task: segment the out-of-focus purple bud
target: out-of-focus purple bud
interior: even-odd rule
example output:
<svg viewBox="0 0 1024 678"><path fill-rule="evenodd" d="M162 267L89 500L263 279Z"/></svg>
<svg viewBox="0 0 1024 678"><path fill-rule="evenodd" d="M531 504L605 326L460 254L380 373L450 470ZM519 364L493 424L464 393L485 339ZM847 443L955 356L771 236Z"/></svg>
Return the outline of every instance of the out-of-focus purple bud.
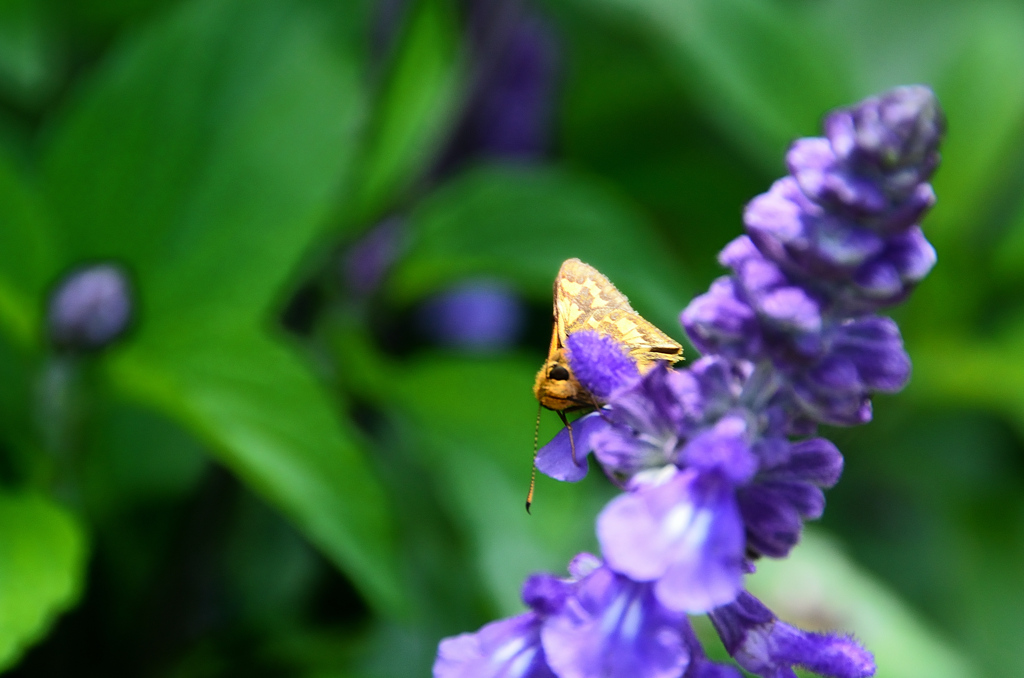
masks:
<svg viewBox="0 0 1024 678"><path fill-rule="evenodd" d="M499 6L497 10L486 3L474 3L471 25L476 35L475 58L477 82L462 120L437 170L441 174L448 173L475 159L529 161L541 158L549 149L555 109L554 95L557 77L558 47L554 32L546 21L536 15L519 16Z"/></svg>
<svg viewBox="0 0 1024 678"><path fill-rule="evenodd" d="M520 337L524 323L525 311L521 299L511 287L495 281L479 280L463 283L437 295L425 302L417 314L417 321L422 333L441 346L478 352L500 351L513 346Z"/></svg>
<svg viewBox="0 0 1024 678"><path fill-rule="evenodd" d="M399 217L391 217L379 223L349 247L342 257L341 272L346 289L355 297L360 298L369 296L377 289L391 267L400 255L406 229L404 220Z"/></svg>
<svg viewBox="0 0 1024 678"><path fill-rule="evenodd" d="M64 278L51 296L48 312L48 324L50 337L54 344L62 348L84 350L95 350L107 346L123 334L131 321L133 305L128 276L121 268L113 264L97 264L72 272Z"/></svg>

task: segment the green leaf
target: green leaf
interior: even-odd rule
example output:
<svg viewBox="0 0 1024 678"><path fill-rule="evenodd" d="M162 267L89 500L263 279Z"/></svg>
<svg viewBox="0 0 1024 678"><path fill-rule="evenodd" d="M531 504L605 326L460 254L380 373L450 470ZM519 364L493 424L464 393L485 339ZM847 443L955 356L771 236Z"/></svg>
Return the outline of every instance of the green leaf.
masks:
<svg viewBox="0 0 1024 678"><path fill-rule="evenodd" d="M365 101L353 59L344 59L327 43L316 12L302 5L266 0L251 2L216 0L190 3L115 52L57 134L47 162L48 189L60 223L67 233L68 259L115 258L134 266L147 319L144 340L198 322L226 322L262 316L316 233L349 171Z"/></svg>
<svg viewBox="0 0 1024 678"><path fill-rule="evenodd" d="M0 156L0 326L23 350L35 344L41 324L42 296L56 269L53 240L44 205L38 194L7 158Z"/></svg>
<svg viewBox="0 0 1024 678"><path fill-rule="evenodd" d="M359 449L354 432L341 423L327 395L292 352L266 338L242 332L234 338L222 337L216 344L180 346L180 353L152 354L143 347L123 353L110 365L111 377L125 395L149 403L175 416L197 434L242 480L288 515L323 552L345 570L378 607L393 612L401 608L391 516L383 491Z"/></svg>
<svg viewBox="0 0 1024 678"><path fill-rule="evenodd" d="M354 57L330 44L315 7L276 0L189 2L114 52L58 132L46 164L47 187L67 243L67 260L118 258L133 267L140 299L139 325L128 343L106 358L109 375L125 396L158 408L194 433L248 484L287 514L379 607L393 611L400 607L389 511L381 489L328 398L295 355L265 334L266 316L304 254L323 227L331 202L348 177L365 104Z"/></svg>
<svg viewBox="0 0 1024 678"><path fill-rule="evenodd" d="M823 112L850 101L848 68L837 50L821 38L807 18L785 3L757 0L573 0L581 10L607 12L613 19L631 21L648 32L689 89L696 94L695 101L723 133L742 145L761 166L777 172L785 149L795 137L816 133Z"/></svg>
<svg viewBox="0 0 1024 678"><path fill-rule="evenodd" d="M523 290L539 299L550 298L552 282L562 261L576 256L606 274L618 288L633 300L638 311L670 333L678 335L676 319L693 289L645 217L605 185L563 170L533 170L493 167L469 172L432 195L409 217L415 240L392 280L392 291L400 301L409 301L468 275L503 276L519 284Z"/></svg>
<svg viewBox="0 0 1024 678"><path fill-rule="evenodd" d="M372 129L351 203L352 220L370 220L378 217L392 203L398 200L430 161L434 159L452 126L460 102L462 62L459 57L460 35L453 5L449 0L420 0L412 6L404 34L375 107Z"/></svg>
<svg viewBox="0 0 1024 678"><path fill-rule="evenodd" d="M453 357L427 356L394 373L394 403L417 423L425 440L421 451L452 516L467 535L485 583L502 616L521 612L520 588L526 576L541 569L562 575L570 559L579 551L597 549L593 524L597 513L614 489L598 471L579 484L561 483L539 476L532 517L526 513L524 503L529 484L536 405L530 389L539 360L519 358L467 361ZM544 412L539 440L542 445L562 427L553 414Z"/></svg>
<svg viewBox="0 0 1024 678"><path fill-rule="evenodd" d="M49 500L37 495L16 495L0 494L0 669L11 666L26 648L43 636L55 617L73 604L78 596L85 571L86 559L86 542L80 527L70 514Z"/></svg>
<svg viewBox="0 0 1024 678"><path fill-rule="evenodd" d="M890 591L853 564L834 541L813 530L808 530L790 557L783 561L766 559L759 561L756 574L748 578L748 588L785 621L810 630L836 630L852 633L874 654L878 669L877 678L915 678L920 675L935 678L970 678L979 674L953 649Z"/></svg>
<svg viewBox="0 0 1024 678"><path fill-rule="evenodd" d="M1024 130L1024 84L1016 75L1024 66L1024 45L1019 38L1024 28L1024 8L1008 3L971 5L963 12L961 42L953 46L949 67L936 84L936 90L950 122L950 131L942 150L944 163L933 181L940 203L929 220L930 234L940 252L958 258L971 251L958 248L957 243L976 244L977 230L970 227L991 215L994 202L1008 187L1008 180L1014 173Z"/></svg>

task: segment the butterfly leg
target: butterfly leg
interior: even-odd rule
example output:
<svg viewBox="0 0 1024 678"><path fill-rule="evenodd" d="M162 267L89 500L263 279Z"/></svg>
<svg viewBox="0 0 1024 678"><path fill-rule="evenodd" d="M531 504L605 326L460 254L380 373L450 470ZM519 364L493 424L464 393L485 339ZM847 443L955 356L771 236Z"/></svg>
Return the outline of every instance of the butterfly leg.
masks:
<svg viewBox="0 0 1024 678"><path fill-rule="evenodd" d="M566 417L564 412L559 410L558 414L568 431L571 452L572 464L577 465L572 426Z"/></svg>

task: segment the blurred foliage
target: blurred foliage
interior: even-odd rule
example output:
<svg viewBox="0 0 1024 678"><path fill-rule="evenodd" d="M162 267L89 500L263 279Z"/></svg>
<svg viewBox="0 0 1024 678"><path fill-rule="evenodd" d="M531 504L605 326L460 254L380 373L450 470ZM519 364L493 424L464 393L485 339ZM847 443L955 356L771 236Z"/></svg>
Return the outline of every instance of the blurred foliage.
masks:
<svg viewBox="0 0 1024 678"><path fill-rule="evenodd" d="M895 85L920 81L934 87L950 120L936 187L940 204L924 224L940 255L936 270L897 316L916 370L907 392L877 400L875 423L829 433L847 456L846 477L830 495L827 516L789 562L764 564L750 585L790 621L856 631L878 655L880 677L1022 675L1024 502L1024 5L1014 0L347 0L120 0L100 3L12 0L0 4L0 664L13 675L298 676L377 678L428 674L438 639L520 610L517 590L526 573L560 570L577 551L596 548L592 519L615 490L596 473L574 487L540 479L533 517L523 512L536 407L529 390L549 340L551 281L562 259L576 255L605 272L647 317L681 340L677 312L719 273L714 254L741 230L741 207L784 171L783 152L793 137L815 135L824 112ZM136 311L129 334L100 352L69 351L53 345L46 330L48 297L67 271L96 261L116 261L130 273ZM492 350L423 332L424 308L458 284L496 280L511 285L523 316L516 335ZM558 430L554 416L542 416L541 441Z"/></svg>

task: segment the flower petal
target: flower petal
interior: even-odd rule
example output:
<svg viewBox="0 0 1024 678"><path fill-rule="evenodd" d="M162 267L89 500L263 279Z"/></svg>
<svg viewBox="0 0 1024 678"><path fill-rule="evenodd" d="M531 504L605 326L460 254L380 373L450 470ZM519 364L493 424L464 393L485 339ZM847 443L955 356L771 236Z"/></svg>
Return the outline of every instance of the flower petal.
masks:
<svg viewBox="0 0 1024 678"><path fill-rule="evenodd" d="M671 609L693 613L701 613L733 599L741 587L744 541L743 526L732 485L715 472L701 473L695 469L678 472L668 482L617 497L603 510L598 519L597 532L606 560L613 569L639 581L656 581L655 592L662 604Z"/></svg>

